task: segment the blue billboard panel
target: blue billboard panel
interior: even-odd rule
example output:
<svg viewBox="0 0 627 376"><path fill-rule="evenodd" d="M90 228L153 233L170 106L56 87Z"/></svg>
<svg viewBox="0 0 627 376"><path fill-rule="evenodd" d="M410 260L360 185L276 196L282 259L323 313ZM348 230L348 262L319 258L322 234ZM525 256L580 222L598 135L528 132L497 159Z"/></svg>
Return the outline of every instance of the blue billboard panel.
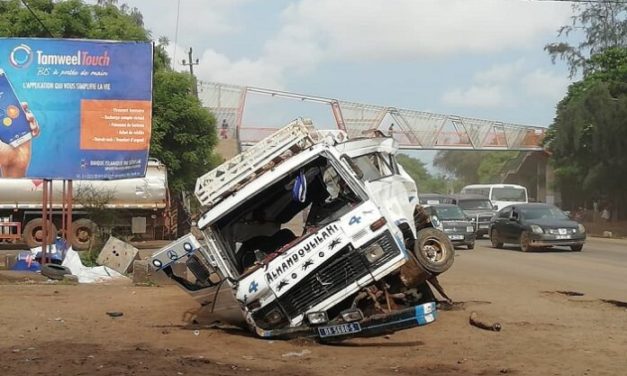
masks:
<svg viewBox="0 0 627 376"><path fill-rule="evenodd" d="M152 44L147 42L128 42L52 39L0 38L0 176L48 179L75 179L88 180L119 179L145 176L151 133L152 111Z"/></svg>

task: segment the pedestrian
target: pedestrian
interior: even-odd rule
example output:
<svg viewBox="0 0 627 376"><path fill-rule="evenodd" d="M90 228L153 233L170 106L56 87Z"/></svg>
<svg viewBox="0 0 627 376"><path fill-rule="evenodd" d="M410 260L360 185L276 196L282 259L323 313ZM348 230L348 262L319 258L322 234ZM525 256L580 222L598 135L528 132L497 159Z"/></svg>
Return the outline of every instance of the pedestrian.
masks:
<svg viewBox="0 0 627 376"><path fill-rule="evenodd" d="M220 137L223 139L227 139L228 137L228 127L229 127L226 119L223 119L221 126L221 128Z"/></svg>
<svg viewBox="0 0 627 376"><path fill-rule="evenodd" d="M607 205L603 210L601 214L601 218L606 222L609 222L610 218L610 210L609 212Z"/></svg>
<svg viewBox="0 0 627 376"><path fill-rule="evenodd" d="M394 123L391 123L388 129L388 135L389 137L393 137L393 131L394 133L393 127L394 129Z"/></svg>

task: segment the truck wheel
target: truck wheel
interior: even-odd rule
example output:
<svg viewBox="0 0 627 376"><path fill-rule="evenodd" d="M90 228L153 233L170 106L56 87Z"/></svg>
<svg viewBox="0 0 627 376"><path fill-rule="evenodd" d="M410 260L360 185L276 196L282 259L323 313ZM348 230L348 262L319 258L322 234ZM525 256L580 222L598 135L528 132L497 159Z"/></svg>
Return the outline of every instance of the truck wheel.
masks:
<svg viewBox="0 0 627 376"><path fill-rule="evenodd" d="M71 242L73 249L78 250L86 250L92 245L96 235L97 229L97 225L92 221L85 218L76 220L72 223Z"/></svg>
<svg viewBox="0 0 627 376"><path fill-rule="evenodd" d="M29 248L33 248L38 247L42 245L43 235L43 226L44 222L42 218L34 218L28 222L25 226L23 230L22 236L24 241ZM48 236L47 243L50 244L56 240L57 230L56 226L52 223L50 223Z"/></svg>
<svg viewBox="0 0 627 376"><path fill-rule="evenodd" d="M453 263L454 259L454 248L449 238L441 231L434 228L424 228L418 231L417 239L414 246L414 253L420 265L428 272L438 274L442 273L449 269Z"/></svg>

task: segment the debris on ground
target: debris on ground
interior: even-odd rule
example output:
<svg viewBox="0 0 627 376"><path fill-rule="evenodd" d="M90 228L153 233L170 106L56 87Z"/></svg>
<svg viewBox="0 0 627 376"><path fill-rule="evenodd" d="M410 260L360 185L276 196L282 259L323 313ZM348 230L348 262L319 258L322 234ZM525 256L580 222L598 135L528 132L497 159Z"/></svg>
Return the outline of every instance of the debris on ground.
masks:
<svg viewBox="0 0 627 376"><path fill-rule="evenodd" d="M476 327L482 329L490 331L494 331L498 332L501 331L502 326L499 322L489 323L485 322L484 320L480 320L478 317L478 313L476 311L472 311L470 314L469 318L469 322L471 325Z"/></svg>
<svg viewBox="0 0 627 376"><path fill-rule="evenodd" d="M105 313L111 317L119 317L123 316L123 313L118 311L110 311Z"/></svg>
<svg viewBox="0 0 627 376"><path fill-rule="evenodd" d="M303 350L299 352L290 352L282 354L282 357L302 357L311 353L311 351L306 349Z"/></svg>

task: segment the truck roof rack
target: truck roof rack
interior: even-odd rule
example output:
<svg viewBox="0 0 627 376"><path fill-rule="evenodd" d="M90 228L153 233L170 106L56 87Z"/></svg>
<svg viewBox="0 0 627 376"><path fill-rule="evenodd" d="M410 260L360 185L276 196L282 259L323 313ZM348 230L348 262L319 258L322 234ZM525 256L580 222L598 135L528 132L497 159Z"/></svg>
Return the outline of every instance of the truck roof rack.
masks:
<svg viewBox="0 0 627 376"><path fill-rule="evenodd" d="M320 140L320 136L313 126L311 120L299 118L227 161L197 179L195 190L195 194L202 206L211 207L224 198L237 190L260 174L270 169L286 158L314 145Z"/></svg>

